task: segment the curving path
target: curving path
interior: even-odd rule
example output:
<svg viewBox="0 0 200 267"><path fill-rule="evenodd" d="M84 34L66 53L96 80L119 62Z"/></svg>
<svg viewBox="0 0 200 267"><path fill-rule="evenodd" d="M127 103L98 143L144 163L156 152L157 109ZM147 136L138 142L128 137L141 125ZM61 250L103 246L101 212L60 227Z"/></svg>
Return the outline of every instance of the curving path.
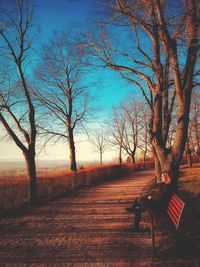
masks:
<svg viewBox="0 0 200 267"><path fill-rule="evenodd" d="M145 191L144 187L150 182L153 177L153 171L144 171L142 172L137 172L127 177L105 182L92 186L80 188L69 195L63 198L39 207L33 209L25 214L15 218L8 218L0 221L0 260L1 266L8 264L17 264L14 266L23 266L23 264L34 266L46 266L51 264L51 266L106 266L151 266L151 243L150 234L147 228L144 213L141 225L141 230L138 234L130 232L133 222L133 214L128 214L125 210L126 207L130 207L133 199L141 193Z"/></svg>

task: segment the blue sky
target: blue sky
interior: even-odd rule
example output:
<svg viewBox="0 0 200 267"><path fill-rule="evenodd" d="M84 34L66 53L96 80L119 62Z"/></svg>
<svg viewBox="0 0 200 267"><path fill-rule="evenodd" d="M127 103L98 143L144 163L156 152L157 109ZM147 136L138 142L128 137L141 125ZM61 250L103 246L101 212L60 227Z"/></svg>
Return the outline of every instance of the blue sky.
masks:
<svg viewBox="0 0 200 267"><path fill-rule="evenodd" d="M93 7L92 0L46 0L39 1L41 0L35 0L35 11L34 13L35 21L40 25L45 38L49 35L49 37L54 30L59 31L64 31L72 24L78 24L82 22L91 18L92 12Z"/></svg>
<svg viewBox="0 0 200 267"><path fill-rule="evenodd" d="M96 0L36 0L35 5L34 18L35 24L39 26L41 33L39 38L39 42L48 42L48 40L52 38L54 31L62 32L74 30L77 31L77 28L82 27L84 32L84 25L90 24L92 20L98 17L98 11L99 6ZM104 70L101 69L100 71L97 69L90 75L92 82L96 82L95 88L91 88L91 93L97 95L97 100L96 104L98 108L101 112L100 116L108 116L108 113L110 113L113 105L116 105L127 96L127 94L131 92L131 87L121 78L117 72L108 69ZM88 84L90 81L88 78Z"/></svg>

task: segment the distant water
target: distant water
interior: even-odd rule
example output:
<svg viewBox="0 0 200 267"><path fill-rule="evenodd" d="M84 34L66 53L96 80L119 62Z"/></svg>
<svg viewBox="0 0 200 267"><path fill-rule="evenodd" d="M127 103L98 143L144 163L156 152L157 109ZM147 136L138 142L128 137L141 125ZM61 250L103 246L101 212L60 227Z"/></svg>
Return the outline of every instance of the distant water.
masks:
<svg viewBox="0 0 200 267"><path fill-rule="evenodd" d="M25 161L21 160L0 160L0 171L12 171L24 170L26 169L26 165ZM67 161L65 160L39 160L37 161L36 161L38 170L39 169L54 168L70 167Z"/></svg>
<svg viewBox="0 0 200 267"><path fill-rule="evenodd" d="M26 169L26 165L25 161L21 160L0 160L0 172L5 171L23 171ZM37 170L42 170L54 168L69 168L69 161L65 160L37 160L36 162L37 166ZM95 162L83 161L77 163L78 167L90 164L92 163L95 164Z"/></svg>

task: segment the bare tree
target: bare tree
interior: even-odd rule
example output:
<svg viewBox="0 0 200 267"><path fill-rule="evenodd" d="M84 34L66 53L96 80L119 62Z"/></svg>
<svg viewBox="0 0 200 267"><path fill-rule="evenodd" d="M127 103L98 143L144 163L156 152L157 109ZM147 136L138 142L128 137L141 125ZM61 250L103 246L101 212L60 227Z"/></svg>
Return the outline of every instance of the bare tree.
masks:
<svg viewBox="0 0 200 267"><path fill-rule="evenodd" d="M110 137L109 142L112 146L117 147L118 150L119 148L119 163L121 166L122 162L122 151L124 135L125 125L125 119L122 112L121 111L120 107L114 107L113 110L113 114L111 120L110 119L108 125L108 130L110 134Z"/></svg>
<svg viewBox="0 0 200 267"><path fill-rule="evenodd" d="M192 152L190 146L190 135L189 133L185 148L186 155L187 161L189 167L192 167Z"/></svg>
<svg viewBox="0 0 200 267"><path fill-rule="evenodd" d="M108 149L109 145L109 143L105 132L103 132L103 130L99 128L100 129L96 129L93 135L90 135L89 140L90 142L93 146L95 152L99 153L100 166L101 165L102 167L103 161L103 156L104 152Z"/></svg>
<svg viewBox="0 0 200 267"><path fill-rule="evenodd" d="M43 88L39 91L35 92L36 97L44 108L43 115L47 118L40 128L46 136L49 136L48 140L52 140L57 141L61 138L68 141L70 153L70 167L73 171L77 170L74 134L86 118L90 99L88 92L88 86L85 81L85 67L82 56L79 52L76 44L73 39L67 34L60 35L56 35L51 41L50 44L44 46L41 62L36 74L42 83Z"/></svg>
<svg viewBox="0 0 200 267"><path fill-rule="evenodd" d="M167 171L171 173L175 185L177 185L177 176L180 164L185 147L187 136L191 98L193 86L193 80L195 73L195 66L199 44L198 42L199 24L199 1L195 0L186 0L179 10L177 7L175 16L174 11L170 13L172 7L169 1L151 0L153 1L113 0L113 9L116 14L118 24L128 26L129 30L135 32L135 37L132 43L134 53L128 53L112 47L108 39L106 34L99 35L101 39L94 40L94 38L86 37L85 43L91 47L93 55L95 54L99 60L112 69L117 71L131 82L138 86L145 98L152 112L151 129L151 142L157 164L156 173L158 181L162 171ZM177 113L177 125L173 143L171 147L167 147L168 136L174 102L176 98L178 108ZM144 42L140 41L145 37L145 42L151 50L147 50L144 46ZM186 59L180 62L181 57Z"/></svg>
<svg viewBox="0 0 200 267"><path fill-rule="evenodd" d="M141 103L135 101L133 97L130 100L130 98L125 101L121 103L121 108L124 114L124 122L125 124L124 129L124 133L123 138L122 147L127 154L131 157L133 165L135 163L135 159L136 151L138 147L139 143L139 134L141 130L141 113L142 107Z"/></svg>
<svg viewBox="0 0 200 267"><path fill-rule="evenodd" d="M200 115L200 102L199 95L197 91L198 90L194 90L192 94L193 95L191 103L191 108L189 125L188 130L188 137L185 148L185 152L189 168L190 167L192 167L192 157L194 156L198 158L199 158L200 152L199 154L200 148L200 119L199 121Z"/></svg>
<svg viewBox="0 0 200 267"><path fill-rule="evenodd" d="M1 60L4 61L4 67L7 64L6 74L3 78L0 91L0 120L8 135L22 151L26 161L27 167L27 173L29 180L29 195L31 204L35 203L37 199L36 167L35 162L35 149L36 139L35 110L30 92L30 84L27 79L26 70L28 63L28 54L32 44L31 35L32 13L32 9L27 0L22 1L17 0L12 2L10 6L6 5L2 5L1 12L0 10L2 21L1 19L0 32L2 57Z"/></svg>
<svg viewBox="0 0 200 267"><path fill-rule="evenodd" d="M146 167L146 159L149 152L151 152L150 141L149 127L150 119L151 116L148 107L145 107L145 103L143 103L143 105L140 110L139 109L141 119L140 120L141 128L139 134L139 142L138 146L141 151L142 151L143 155L143 162L144 170Z"/></svg>
<svg viewBox="0 0 200 267"><path fill-rule="evenodd" d="M130 96L117 107L113 109L113 116L110 122L109 127L110 131L111 139L109 140L112 145L119 147L119 159L121 158L122 150L130 156L132 163L135 163L135 158L137 149L143 150L146 158L148 143L147 144L148 136L148 119L144 111L143 103L138 101L134 100L133 96ZM145 119L144 117L145 114Z"/></svg>
<svg viewBox="0 0 200 267"><path fill-rule="evenodd" d="M191 146L192 150L197 157L200 157L200 96L196 89L193 93L193 96L191 104L190 124L190 133L189 137L190 141L189 142Z"/></svg>

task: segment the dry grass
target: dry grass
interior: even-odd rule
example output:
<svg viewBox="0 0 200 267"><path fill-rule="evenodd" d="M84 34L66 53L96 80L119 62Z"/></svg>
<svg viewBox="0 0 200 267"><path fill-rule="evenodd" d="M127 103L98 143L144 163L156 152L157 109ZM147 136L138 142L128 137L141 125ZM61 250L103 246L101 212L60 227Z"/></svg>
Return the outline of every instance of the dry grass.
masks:
<svg viewBox="0 0 200 267"><path fill-rule="evenodd" d="M135 171L144 170L144 166L143 162L138 162L133 165L132 163L127 164L128 168L133 171ZM154 160L152 159L148 161L147 161L145 165L145 169L147 170L149 169L153 169L154 167Z"/></svg>
<svg viewBox="0 0 200 267"><path fill-rule="evenodd" d="M192 168L182 169L180 173L179 186L179 190L182 197L186 203L186 205L184 209L183 218L181 223L183 236L185 239L183 243L184 245L182 251L182 255L184 255L194 259L199 256L200 246L200 231L199 233L200 225L200 164L199 164ZM193 265L196 266L198 265Z"/></svg>
<svg viewBox="0 0 200 267"><path fill-rule="evenodd" d="M195 196L196 196L200 195L200 165L192 168L190 168L182 169L180 172L179 184L180 190L184 192L187 196L189 194Z"/></svg>
<svg viewBox="0 0 200 267"><path fill-rule="evenodd" d="M51 199L60 196L78 187L88 185L110 178L126 174L129 169L124 165L121 166L117 165L106 165L101 167L90 167L80 170L76 172L72 172L68 170L52 170L44 172L38 172L37 182L38 184L38 200ZM5 175L0 178L0 209L2 214L8 211L13 211L18 209L28 204L28 181L26 175L23 173L19 175L13 176L13 173L8 173L3 174Z"/></svg>
<svg viewBox="0 0 200 267"><path fill-rule="evenodd" d="M100 182L106 179L117 178L115 177L126 175L129 171L143 170L143 163L138 163L133 165L115 165L93 166L89 166L85 168L80 169L76 172L71 172L70 170L62 169L49 170L43 171L39 171L37 176L38 190L38 200L49 200L63 195L72 190L81 186L85 186L99 182ZM0 209L2 214L8 211L16 210L24 206L27 206L29 202L28 197L28 180L24 172L17 172L14 176L14 172L5 172L1 174L0 181ZM153 162L146 162L146 169L153 168Z"/></svg>

